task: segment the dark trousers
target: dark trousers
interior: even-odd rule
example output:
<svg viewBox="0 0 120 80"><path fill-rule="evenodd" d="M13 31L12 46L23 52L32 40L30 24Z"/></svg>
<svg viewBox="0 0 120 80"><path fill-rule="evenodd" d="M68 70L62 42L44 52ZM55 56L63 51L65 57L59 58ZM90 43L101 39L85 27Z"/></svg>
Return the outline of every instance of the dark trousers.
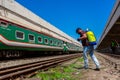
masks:
<svg viewBox="0 0 120 80"><path fill-rule="evenodd" d="M112 54L115 54L116 50L116 47L111 47L112 51Z"/></svg>

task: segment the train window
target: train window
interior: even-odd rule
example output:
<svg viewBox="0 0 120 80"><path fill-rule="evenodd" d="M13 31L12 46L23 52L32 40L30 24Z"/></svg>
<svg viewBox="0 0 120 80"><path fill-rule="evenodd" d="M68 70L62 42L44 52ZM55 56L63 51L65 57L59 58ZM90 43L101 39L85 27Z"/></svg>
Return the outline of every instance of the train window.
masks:
<svg viewBox="0 0 120 80"><path fill-rule="evenodd" d="M4 27L8 27L8 23L4 22L0 22L0 26Z"/></svg>
<svg viewBox="0 0 120 80"><path fill-rule="evenodd" d="M60 46L63 46L63 42L60 42Z"/></svg>
<svg viewBox="0 0 120 80"><path fill-rule="evenodd" d="M64 43L60 43L60 46L64 45L62 44Z"/></svg>
<svg viewBox="0 0 120 80"><path fill-rule="evenodd" d="M34 35L30 34L28 36L30 41L34 41L35 39Z"/></svg>
<svg viewBox="0 0 120 80"><path fill-rule="evenodd" d="M57 41L55 39L54 44L55 45L57 45Z"/></svg>
<svg viewBox="0 0 120 80"><path fill-rule="evenodd" d="M60 46L60 42L58 42L58 46Z"/></svg>
<svg viewBox="0 0 120 80"><path fill-rule="evenodd" d="M45 38L44 40L45 44L48 44L48 39Z"/></svg>
<svg viewBox="0 0 120 80"><path fill-rule="evenodd" d="M16 31L16 38L19 39L24 40L24 32L18 31Z"/></svg>
<svg viewBox="0 0 120 80"><path fill-rule="evenodd" d="M53 45L53 40L50 40L50 44Z"/></svg>
<svg viewBox="0 0 120 80"><path fill-rule="evenodd" d="M56 46L58 46L58 42L56 42Z"/></svg>
<svg viewBox="0 0 120 80"><path fill-rule="evenodd" d="M39 36L38 38L38 42L41 43L43 42L42 37Z"/></svg>
<svg viewBox="0 0 120 80"><path fill-rule="evenodd" d="M56 41L54 41L54 45L56 45Z"/></svg>

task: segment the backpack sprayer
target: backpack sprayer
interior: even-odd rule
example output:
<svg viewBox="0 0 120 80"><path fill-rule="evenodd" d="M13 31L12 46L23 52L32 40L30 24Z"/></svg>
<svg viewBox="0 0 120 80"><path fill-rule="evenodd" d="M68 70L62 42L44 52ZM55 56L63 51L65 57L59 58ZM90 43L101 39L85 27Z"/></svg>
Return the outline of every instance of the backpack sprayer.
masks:
<svg viewBox="0 0 120 80"><path fill-rule="evenodd" d="M89 45L96 45L97 43L96 42L96 38L93 32L91 31L89 31L88 27L86 30L86 34L88 39Z"/></svg>

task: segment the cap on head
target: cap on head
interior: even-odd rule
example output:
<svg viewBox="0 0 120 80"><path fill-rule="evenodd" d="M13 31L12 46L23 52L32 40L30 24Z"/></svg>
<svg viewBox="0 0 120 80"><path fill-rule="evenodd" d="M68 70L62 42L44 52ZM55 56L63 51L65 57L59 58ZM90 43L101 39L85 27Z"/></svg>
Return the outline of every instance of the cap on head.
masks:
<svg viewBox="0 0 120 80"><path fill-rule="evenodd" d="M83 30L81 28L77 28L76 31L77 34L79 30Z"/></svg>

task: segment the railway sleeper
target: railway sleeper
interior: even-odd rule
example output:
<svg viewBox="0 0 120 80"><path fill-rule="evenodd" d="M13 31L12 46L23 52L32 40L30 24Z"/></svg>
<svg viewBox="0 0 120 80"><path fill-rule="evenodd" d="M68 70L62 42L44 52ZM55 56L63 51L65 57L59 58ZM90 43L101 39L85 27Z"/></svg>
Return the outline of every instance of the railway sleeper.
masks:
<svg viewBox="0 0 120 80"><path fill-rule="evenodd" d="M106 61L107 62L109 63L111 67L113 67L118 70L120 71L120 64L110 59L108 58L110 57L106 57L102 55L99 56L102 56Z"/></svg>

